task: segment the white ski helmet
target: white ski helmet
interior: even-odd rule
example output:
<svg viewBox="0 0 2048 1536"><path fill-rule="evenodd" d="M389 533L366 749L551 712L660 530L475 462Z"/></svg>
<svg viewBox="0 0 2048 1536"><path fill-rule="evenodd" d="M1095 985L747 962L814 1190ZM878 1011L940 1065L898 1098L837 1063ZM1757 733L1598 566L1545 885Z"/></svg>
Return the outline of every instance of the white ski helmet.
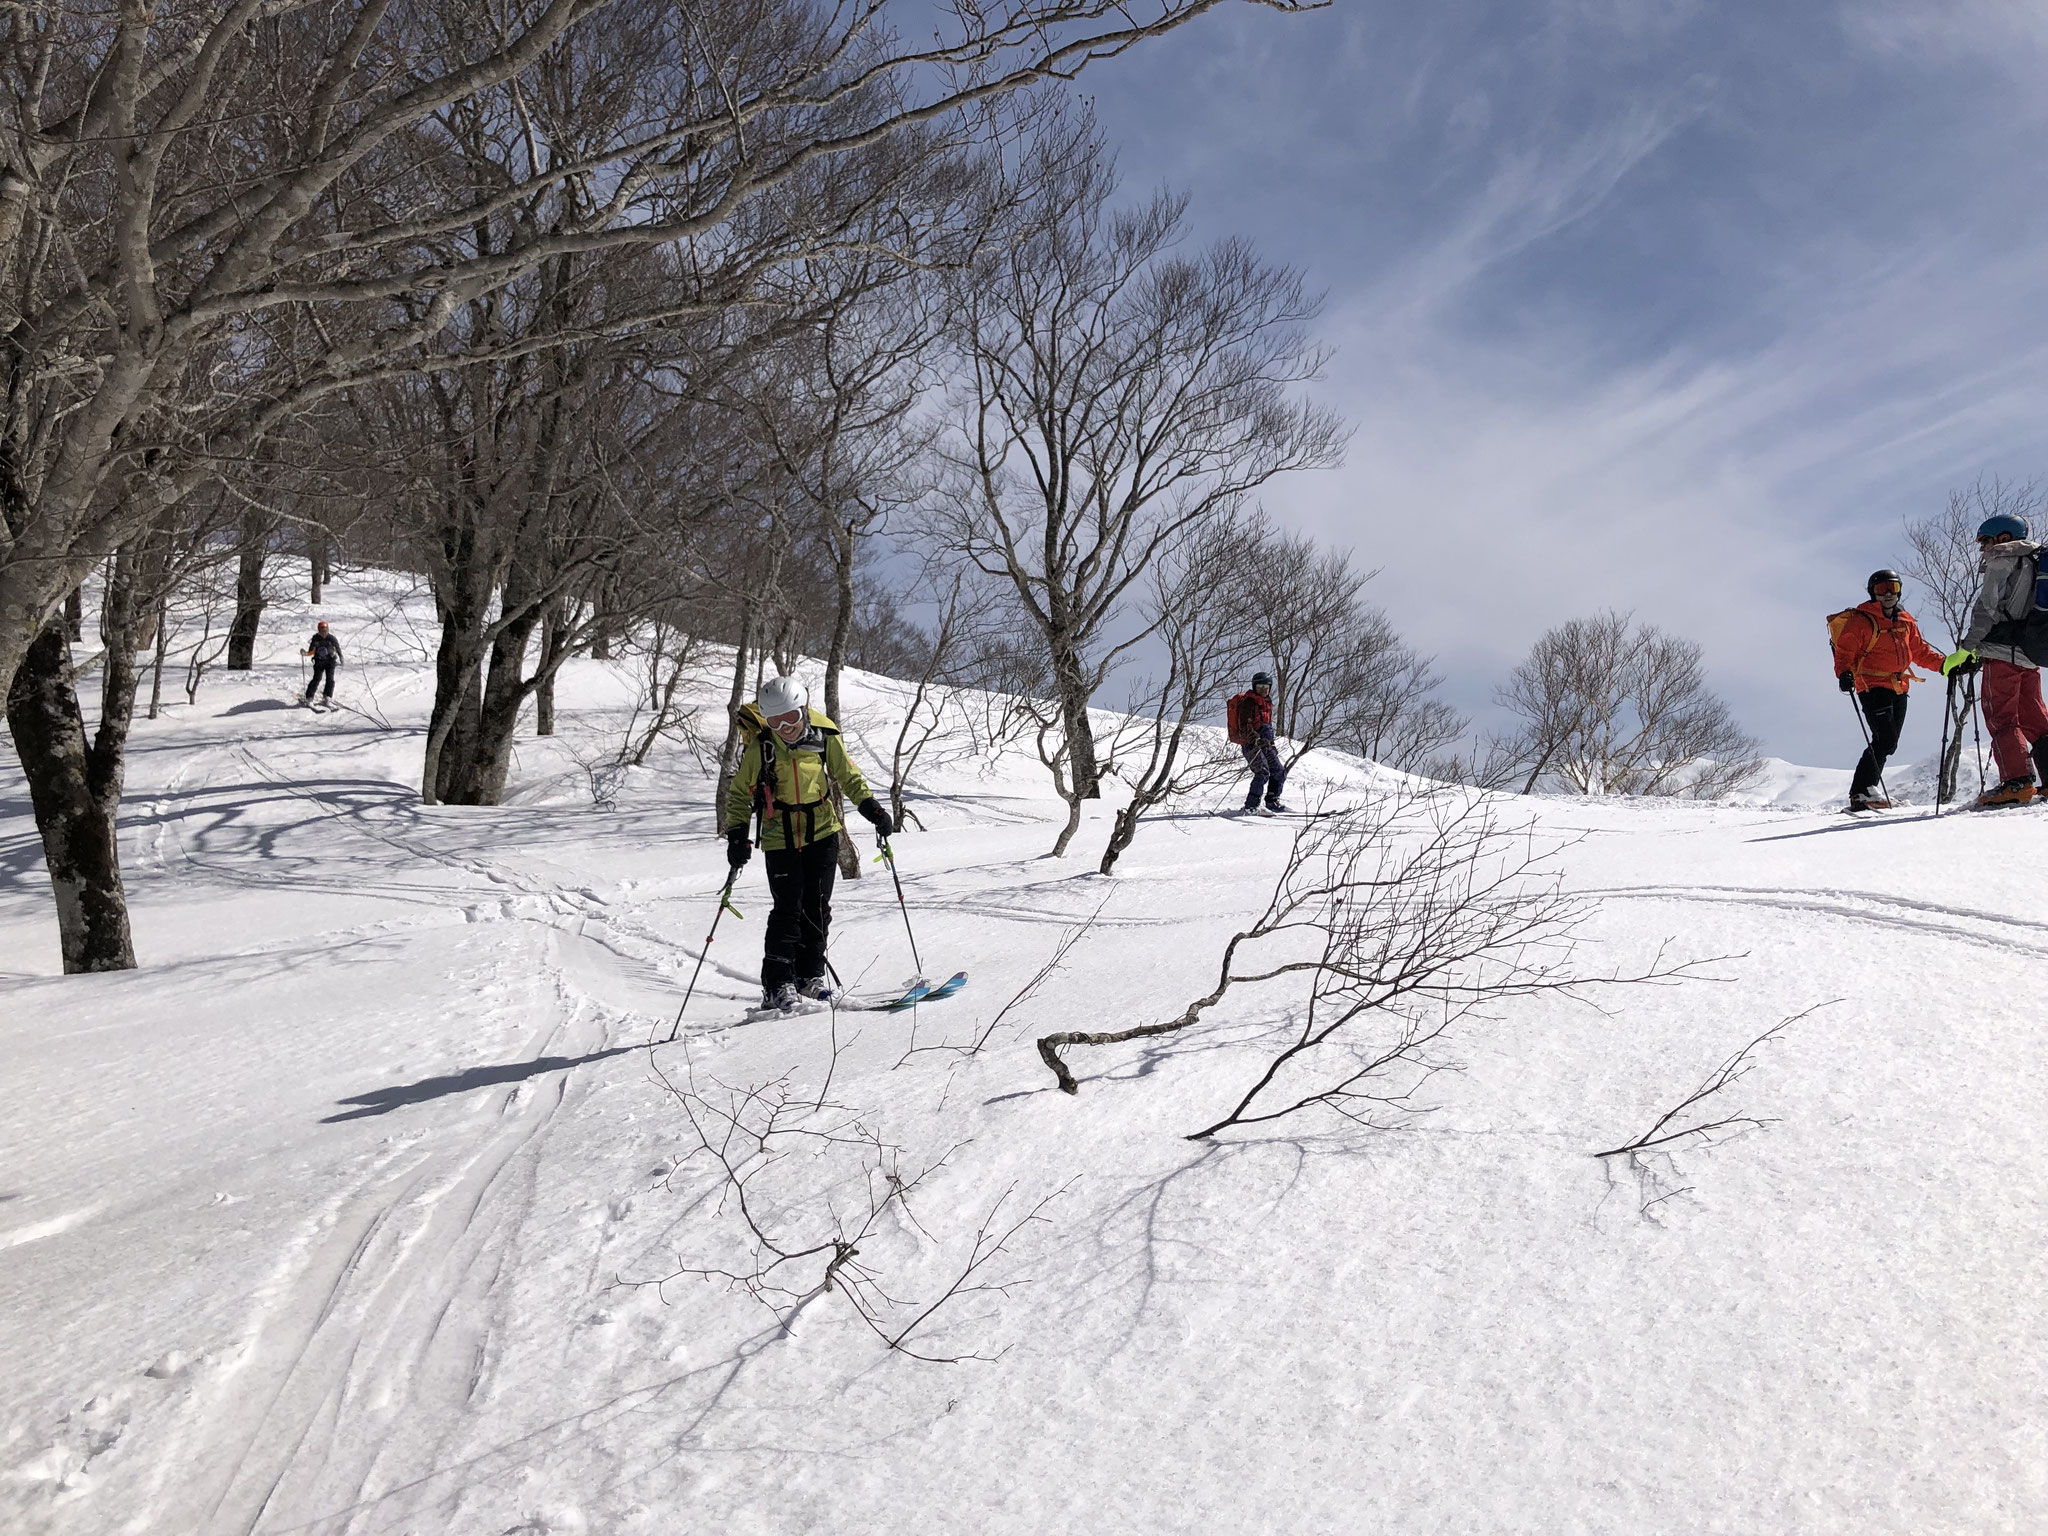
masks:
<svg viewBox="0 0 2048 1536"><path fill-rule="evenodd" d="M808 692L804 685L792 678L776 677L766 682L760 690L757 704L763 716L769 719L795 711L804 712L808 703Z"/></svg>

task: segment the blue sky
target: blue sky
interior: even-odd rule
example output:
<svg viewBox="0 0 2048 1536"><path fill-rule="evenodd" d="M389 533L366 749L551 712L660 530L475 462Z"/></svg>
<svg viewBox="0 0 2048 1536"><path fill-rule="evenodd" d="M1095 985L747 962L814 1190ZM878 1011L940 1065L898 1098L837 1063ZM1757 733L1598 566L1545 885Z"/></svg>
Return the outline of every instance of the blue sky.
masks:
<svg viewBox="0 0 2048 1536"><path fill-rule="evenodd" d="M1188 190L1199 236L1242 233L1328 291L1322 334L1340 350L1319 393L1358 425L1346 467L1276 486L1267 502L1284 519L1382 567L1376 596L1419 647L1437 654L1459 705L1484 715L1492 687L1548 625L1612 605L1702 642L1717 686L1771 753L1809 762L1849 761L1860 744L1823 655L1825 613L1859 600L1868 570L1901 559L1900 524L1985 472L2020 479L2048 472L2048 292L2047 7L1982 1L1841 5L1339 0L1302 17L1236 6L1085 77L1133 193L1164 183ZM1937 712L1926 708L1908 725L1905 755L1931 755Z"/></svg>

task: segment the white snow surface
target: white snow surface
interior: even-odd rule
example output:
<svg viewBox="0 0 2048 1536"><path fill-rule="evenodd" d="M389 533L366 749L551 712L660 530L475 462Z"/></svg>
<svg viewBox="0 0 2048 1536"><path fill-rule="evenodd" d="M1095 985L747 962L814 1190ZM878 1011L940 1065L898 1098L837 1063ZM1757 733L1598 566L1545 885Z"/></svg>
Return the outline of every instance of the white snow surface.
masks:
<svg viewBox="0 0 2048 1536"><path fill-rule="evenodd" d="M676 1043L666 1037L725 874L703 770L670 743L598 810L581 771L633 690L625 668L582 661L563 678L561 735L524 741L510 806L423 809L415 792L432 673L426 604L367 578L324 607L348 647L336 714L290 710L306 608L273 607L261 665L137 725L121 841L140 969L61 978L43 865L18 776L0 799L0 1529L10 1533L1001 1532L2028 1532L2048 1529L2045 1072L2034 989L2048 946L2040 814L1838 816L1845 775L1778 765L1747 806L1508 799L1598 908L1580 958L1590 970L1644 963L1666 941L1729 979L1511 1002L1464 1026L1410 1129L1375 1132L1312 1116L1191 1143L1261 1069L1299 1003L1279 988L1237 994L1188 1033L1072 1052L1080 1095L1055 1091L1034 1038L1169 1019L1211 986L1223 942L1263 906L1295 825L1184 814L1148 822L1112 878L1093 873L1112 806L1091 809L1069 858L1045 857L1063 813L1031 756L936 764L914 798L926 826L896 841L926 968L972 974L961 996L913 1015L812 1016L745 1026L767 903L759 860L744 873ZM912 1342L950 1364L892 1354L835 1287L781 1317L725 1282L677 1273L736 1262L738 1227L668 1085L787 1081L795 1095L846 1105L927 1176L862 1246L861 1260L911 1312L943 1294L988 1215L1043 1211ZM1815 1003L1733 1091L1767 1128L1660 1163L1654 1185L1593 1154L1644 1128L1747 1040ZM891 882L879 865L837 895L833 953L849 981L890 984L913 969ZM842 1148L786 1164L770 1227L867 1209ZM903 689L854 676L844 723L856 757L882 780ZM906 1047L971 1041L1098 905L1100 920L974 1055ZM1292 795L1357 799L1391 782L1363 766L1313 758Z"/></svg>

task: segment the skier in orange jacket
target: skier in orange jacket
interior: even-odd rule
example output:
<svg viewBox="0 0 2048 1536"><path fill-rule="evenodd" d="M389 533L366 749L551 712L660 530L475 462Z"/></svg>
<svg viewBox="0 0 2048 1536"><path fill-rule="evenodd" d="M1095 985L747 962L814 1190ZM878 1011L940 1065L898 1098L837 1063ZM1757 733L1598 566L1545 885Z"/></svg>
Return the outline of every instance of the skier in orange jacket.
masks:
<svg viewBox="0 0 2048 1536"><path fill-rule="evenodd" d="M1877 789L1886 759L1896 750L1906 713L1907 697L1916 666L1940 673L1944 658L1924 638L1913 616L1901 607L1902 583L1897 573L1887 569L1874 572L1865 584L1869 600L1847 611L1835 637L1833 657L1840 691L1855 692L1869 727L1870 740L1854 772L1850 793L1850 810L1883 809L1890 804Z"/></svg>

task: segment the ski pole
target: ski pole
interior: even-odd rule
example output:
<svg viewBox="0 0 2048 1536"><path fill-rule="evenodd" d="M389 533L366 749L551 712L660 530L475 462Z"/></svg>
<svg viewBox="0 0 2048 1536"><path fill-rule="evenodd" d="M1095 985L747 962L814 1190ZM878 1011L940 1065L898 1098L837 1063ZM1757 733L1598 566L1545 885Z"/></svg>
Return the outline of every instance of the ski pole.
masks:
<svg viewBox="0 0 2048 1536"><path fill-rule="evenodd" d="M1859 724L1859 730L1866 743L1866 751L1874 757L1874 742L1857 693L1853 693L1849 696L1853 712ZM1886 802L1891 798L1880 768L1877 778L1877 784Z"/></svg>
<svg viewBox="0 0 2048 1536"><path fill-rule="evenodd" d="M1986 779L1982 740L1977 707L1977 672L1971 672L1968 685L1968 701L1967 706L1970 710L1979 775L1980 796L1984 792Z"/></svg>
<svg viewBox="0 0 2048 1536"><path fill-rule="evenodd" d="M1937 759L1937 783L1934 815L1938 818L1947 796L1947 762L1949 733L1953 724L1954 704L1956 689L1953 678L1947 678L1941 741Z"/></svg>
<svg viewBox="0 0 2048 1536"><path fill-rule="evenodd" d="M738 865L731 869L720 895L719 905L684 997L668 1040L672 1042L679 1032L681 1021L710 948L724 911L733 910L735 917L744 917L736 908L731 906L730 895L740 870Z"/></svg>
<svg viewBox="0 0 2048 1536"><path fill-rule="evenodd" d="M888 864L909 940L917 975L921 977L924 973L916 945L898 872L896 868L890 843L887 838L880 839L880 852L878 857Z"/></svg>

